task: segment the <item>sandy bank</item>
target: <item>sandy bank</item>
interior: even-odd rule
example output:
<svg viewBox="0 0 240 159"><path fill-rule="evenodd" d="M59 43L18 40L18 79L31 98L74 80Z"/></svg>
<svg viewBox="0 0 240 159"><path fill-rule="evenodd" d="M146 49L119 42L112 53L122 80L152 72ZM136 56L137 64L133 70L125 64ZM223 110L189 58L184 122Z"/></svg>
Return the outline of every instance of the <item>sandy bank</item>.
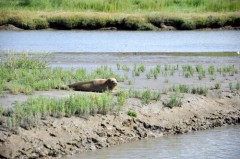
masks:
<svg viewBox="0 0 240 159"><path fill-rule="evenodd" d="M164 102L168 99L170 94L163 95L160 101L153 102L147 105L142 105L140 100L129 98L123 110L118 113L103 115L97 115L79 118L80 117L62 118L48 118L41 121L38 127L28 130L20 128L17 134L12 133L4 130L4 127L0 132L0 156L7 158L37 158L56 157L93 150L120 144L149 137L159 137L163 135L174 134L180 134L199 130L203 130L230 124L235 124L240 123L240 94L236 92L235 93L223 92L221 97L214 96L215 92L209 92L213 95L207 97L198 95L187 94L183 94L182 103L181 107L170 108L164 107ZM127 110L133 110L138 113L136 118L127 115Z"/></svg>

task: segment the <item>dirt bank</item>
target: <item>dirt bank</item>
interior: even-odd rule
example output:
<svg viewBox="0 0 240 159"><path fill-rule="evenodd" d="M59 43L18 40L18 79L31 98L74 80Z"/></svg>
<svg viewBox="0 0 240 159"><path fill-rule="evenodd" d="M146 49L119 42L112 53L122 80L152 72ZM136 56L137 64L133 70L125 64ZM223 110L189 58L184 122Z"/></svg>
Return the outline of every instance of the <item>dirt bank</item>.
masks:
<svg viewBox="0 0 240 159"><path fill-rule="evenodd" d="M28 130L20 128L16 134L10 132L1 127L0 136L0 156L7 158L45 158L60 157L63 155L67 155L84 152L120 144L149 137L159 137L163 135L188 133L186 132L201 130L227 125L240 123L240 94L238 93L221 92L221 96L217 96L218 92L211 91L208 97L199 95L183 94L181 107L175 107L171 109L163 106L164 104L169 97L171 93L162 95L161 100L153 102L147 105L142 105L140 100L132 98L128 99L123 110L118 113L114 113L106 115L96 115L88 117L54 118L50 117L41 121L38 127ZM131 117L127 115L127 110L132 110L137 113L137 117Z"/></svg>

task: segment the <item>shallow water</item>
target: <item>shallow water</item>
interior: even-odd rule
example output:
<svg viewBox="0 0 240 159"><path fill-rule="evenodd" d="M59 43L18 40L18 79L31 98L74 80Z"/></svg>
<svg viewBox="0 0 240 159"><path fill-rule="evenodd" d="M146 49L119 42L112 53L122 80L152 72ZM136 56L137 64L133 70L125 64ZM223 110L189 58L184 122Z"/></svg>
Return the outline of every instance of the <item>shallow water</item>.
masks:
<svg viewBox="0 0 240 159"><path fill-rule="evenodd" d="M167 158L172 158L176 159L183 158L197 158L201 159L205 158L212 159L218 158L227 159L238 159L240 155L240 150L239 152L240 144L240 138L239 140L240 132L240 125L235 126L230 126L203 131L196 132L180 135L170 136L166 136L154 139L143 140L112 147L99 150L93 152L89 152L69 157L70 159L77 158L100 159L126 159L133 158L144 159Z"/></svg>
<svg viewBox="0 0 240 159"><path fill-rule="evenodd" d="M102 52L211 52L236 51L240 50L240 31L173 31L151 32L140 32L136 31L132 32L128 31L48 31L0 31L0 51L14 51L19 52L23 51L34 52Z"/></svg>

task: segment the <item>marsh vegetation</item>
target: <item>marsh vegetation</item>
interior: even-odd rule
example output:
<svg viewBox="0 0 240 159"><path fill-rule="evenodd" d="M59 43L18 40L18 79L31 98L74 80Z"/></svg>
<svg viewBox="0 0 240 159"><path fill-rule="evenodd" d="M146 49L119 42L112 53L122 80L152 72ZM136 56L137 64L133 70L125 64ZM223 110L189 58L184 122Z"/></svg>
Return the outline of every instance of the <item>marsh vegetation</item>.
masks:
<svg viewBox="0 0 240 159"><path fill-rule="evenodd" d="M179 30L188 30L206 28L219 28L227 26L239 27L240 15L234 12L239 10L240 6L240 2L237 0L230 1L222 0L220 2L216 0L198 0L200 1L192 0L163 0L159 1L151 0L123 0L125 1L95 0L90 1L84 0L77 0L73 1L61 0L45 0L41 1L33 0L20 0L12 1L2 0L0 3L1 12L0 25L11 24L23 29L44 29L48 28L63 29L84 29L88 30L108 28L122 30L158 30L171 26Z"/></svg>
<svg viewBox="0 0 240 159"><path fill-rule="evenodd" d="M124 108L125 104L129 98L139 99L142 105L147 105L153 102L161 101L162 94L168 94L168 101L162 101L164 106L171 108L176 107L180 107L182 103L182 95L190 93L207 96L209 90L213 88L219 90L223 88L227 88L232 92L239 91L240 87L239 77L239 68L234 65L218 66L212 65L208 66L184 64L184 65L175 64L171 65L167 64L162 65L158 64L150 67L143 63L130 65L122 64L118 63L115 67L105 66L100 66L90 71L83 67L77 68L72 68L50 67L47 59L52 55L46 54L12 54L3 59L0 64L0 72L1 80L0 85L1 99L9 94L20 94L33 95L38 91L50 91L53 89L68 89L65 84L78 81L87 81L96 78L107 78L114 77L119 81L118 91L114 94L107 92L101 94L95 93L86 93L72 95L61 98L52 98L44 96L35 97L31 97L24 102L16 102L14 107L10 109L6 109L3 105L0 105L0 112L1 124L6 126L8 129L16 131L20 127L27 129L37 126L40 120L44 120L48 117L53 117L58 118L75 116L84 117L96 114L104 114L118 112ZM148 88L140 89L132 88L137 79L166 83L167 78L168 88L161 86L160 89L152 89ZM175 77L184 79L186 81L194 79L203 83L196 85L182 83L184 84L170 83ZM226 87L220 80L228 77L235 77L236 80L228 82ZM125 112L130 116L136 116L135 112ZM215 81L210 80L214 75Z"/></svg>

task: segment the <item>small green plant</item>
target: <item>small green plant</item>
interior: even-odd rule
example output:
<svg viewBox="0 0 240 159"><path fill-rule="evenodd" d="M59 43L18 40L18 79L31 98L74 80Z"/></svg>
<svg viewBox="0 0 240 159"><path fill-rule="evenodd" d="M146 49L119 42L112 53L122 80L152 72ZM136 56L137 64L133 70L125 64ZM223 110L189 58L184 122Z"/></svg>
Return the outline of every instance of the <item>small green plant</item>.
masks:
<svg viewBox="0 0 240 159"><path fill-rule="evenodd" d="M165 105L165 107L173 108L174 107L181 107L182 104L180 95L176 94L172 96L171 96L168 102L163 104Z"/></svg>
<svg viewBox="0 0 240 159"><path fill-rule="evenodd" d="M199 74L203 69L204 68L200 65L196 65L196 70Z"/></svg>
<svg viewBox="0 0 240 159"><path fill-rule="evenodd" d="M183 75L187 78L188 78L194 75L194 70L192 66L188 65L183 65L185 66L182 66L183 71Z"/></svg>
<svg viewBox="0 0 240 159"><path fill-rule="evenodd" d="M231 81L228 85L229 85L230 92L231 91L233 91L233 86Z"/></svg>
<svg viewBox="0 0 240 159"><path fill-rule="evenodd" d="M125 103L129 95L128 94L126 91L120 91L120 93L119 91L117 95L118 99L117 97L118 101L118 104L121 106L123 106Z"/></svg>
<svg viewBox="0 0 240 159"><path fill-rule="evenodd" d="M133 79L129 79L128 81L128 85L132 85L133 83Z"/></svg>
<svg viewBox="0 0 240 159"><path fill-rule="evenodd" d="M153 72L154 79L156 80L158 78L158 74L159 72L155 69Z"/></svg>
<svg viewBox="0 0 240 159"><path fill-rule="evenodd" d="M146 74L147 79L151 79L152 75L152 72L151 71L147 73Z"/></svg>
<svg viewBox="0 0 240 159"><path fill-rule="evenodd" d="M1 119L1 118L3 114L4 110L3 105L0 104L0 121ZM1 125L1 124L0 123L0 125Z"/></svg>
<svg viewBox="0 0 240 159"><path fill-rule="evenodd" d="M208 92L208 88L204 87L194 87L193 89L192 87L191 93L193 94L197 94L207 96Z"/></svg>
<svg viewBox="0 0 240 159"><path fill-rule="evenodd" d="M154 100L156 101L160 99L161 97L161 96L159 91L151 91L150 89L140 90L136 90L130 89L128 93L130 98L139 98L141 100L142 104L149 104L150 102L150 101Z"/></svg>
<svg viewBox="0 0 240 159"><path fill-rule="evenodd" d="M214 88L216 89L220 89L221 85L218 81L217 83L214 84Z"/></svg>
<svg viewBox="0 0 240 159"><path fill-rule="evenodd" d="M212 81L216 80L215 79L215 76L211 76L210 79Z"/></svg>
<svg viewBox="0 0 240 159"><path fill-rule="evenodd" d="M140 65L137 70L140 72L145 72L146 68L147 67L143 64L140 64Z"/></svg>
<svg viewBox="0 0 240 159"><path fill-rule="evenodd" d="M121 68L121 66L118 62L117 64L117 70L120 70Z"/></svg>
<svg viewBox="0 0 240 159"><path fill-rule="evenodd" d="M156 71L156 72L160 73L161 69L161 66L160 65L156 65L155 69Z"/></svg>
<svg viewBox="0 0 240 159"><path fill-rule="evenodd" d="M238 90L239 92L240 88L240 82L237 82L236 86L236 90Z"/></svg>
<svg viewBox="0 0 240 159"><path fill-rule="evenodd" d="M212 65L208 67L208 72L210 75L214 75L215 69L216 68Z"/></svg>
<svg viewBox="0 0 240 159"><path fill-rule="evenodd" d="M130 69L125 63L122 67L122 71L123 70L127 72L131 71L130 70Z"/></svg>
<svg viewBox="0 0 240 159"><path fill-rule="evenodd" d="M143 91L142 96L142 104L149 104L151 100L151 93L150 89L147 89Z"/></svg>
<svg viewBox="0 0 240 159"><path fill-rule="evenodd" d="M177 93L188 93L189 91L189 87L187 85L181 84L177 86L174 85L172 88L172 92L173 91Z"/></svg>
<svg viewBox="0 0 240 159"><path fill-rule="evenodd" d="M128 116L133 117L137 117L137 112L129 110L127 113Z"/></svg>

